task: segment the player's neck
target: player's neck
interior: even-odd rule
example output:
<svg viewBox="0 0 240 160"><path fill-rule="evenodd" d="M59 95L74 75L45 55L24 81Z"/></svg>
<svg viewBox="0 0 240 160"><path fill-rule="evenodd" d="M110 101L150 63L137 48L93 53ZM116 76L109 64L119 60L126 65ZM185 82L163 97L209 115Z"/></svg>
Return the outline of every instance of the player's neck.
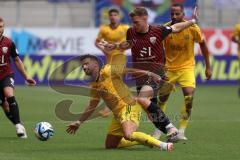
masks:
<svg viewBox="0 0 240 160"><path fill-rule="evenodd" d="M92 77L95 82L97 82L99 80L100 72L98 71L94 73Z"/></svg>
<svg viewBox="0 0 240 160"><path fill-rule="evenodd" d="M3 38L3 35L1 36L0 37L0 42Z"/></svg>
<svg viewBox="0 0 240 160"><path fill-rule="evenodd" d="M148 32L150 27L149 26L148 24L140 33L144 33L143 34Z"/></svg>
<svg viewBox="0 0 240 160"><path fill-rule="evenodd" d="M111 23L108 25L112 28L110 29L116 29L119 25L119 23Z"/></svg>

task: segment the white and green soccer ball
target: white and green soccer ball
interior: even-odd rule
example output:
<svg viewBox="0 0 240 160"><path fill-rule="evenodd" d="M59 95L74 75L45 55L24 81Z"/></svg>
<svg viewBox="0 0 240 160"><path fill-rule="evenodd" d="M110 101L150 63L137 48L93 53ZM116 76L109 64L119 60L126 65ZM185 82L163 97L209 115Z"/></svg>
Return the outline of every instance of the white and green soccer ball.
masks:
<svg viewBox="0 0 240 160"><path fill-rule="evenodd" d="M47 122L41 122L37 123L34 131L37 138L42 141L46 141L50 139L53 136L54 132L53 128L51 124Z"/></svg>

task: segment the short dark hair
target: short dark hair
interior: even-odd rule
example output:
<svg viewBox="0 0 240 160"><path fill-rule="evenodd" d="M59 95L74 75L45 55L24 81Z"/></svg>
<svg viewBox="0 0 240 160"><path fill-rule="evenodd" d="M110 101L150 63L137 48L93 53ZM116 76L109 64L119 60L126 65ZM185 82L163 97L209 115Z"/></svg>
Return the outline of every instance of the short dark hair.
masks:
<svg viewBox="0 0 240 160"><path fill-rule="evenodd" d="M182 11L183 9L184 11L184 8L183 4L179 3L174 3L174 5L173 3L171 7L180 7Z"/></svg>
<svg viewBox="0 0 240 160"><path fill-rule="evenodd" d="M144 16L148 16L148 12L147 12L146 8L142 7L136 7L133 11L129 13L129 16L131 17L138 16L140 17Z"/></svg>
<svg viewBox="0 0 240 160"><path fill-rule="evenodd" d="M119 10L115 9L117 8L113 8L108 11L108 15L110 15L112 13L117 13L119 16Z"/></svg>
<svg viewBox="0 0 240 160"><path fill-rule="evenodd" d="M87 54L80 56L80 61L81 63L84 59L89 58L92 60L94 60L98 62L99 66L101 66L101 62L99 58L93 55Z"/></svg>

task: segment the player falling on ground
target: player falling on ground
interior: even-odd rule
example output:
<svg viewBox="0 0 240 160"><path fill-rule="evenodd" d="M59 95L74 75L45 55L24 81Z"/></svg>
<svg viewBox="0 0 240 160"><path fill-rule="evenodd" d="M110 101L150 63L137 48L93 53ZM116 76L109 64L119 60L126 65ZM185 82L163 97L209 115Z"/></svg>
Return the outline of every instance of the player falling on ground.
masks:
<svg viewBox="0 0 240 160"><path fill-rule="evenodd" d="M237 50L238 54L239 68L240 71L240 23L238 23L237 25L236 23L233 33L232 38L231 38L233 42L237 43L238 47L238 52ZM238 84L239 86L238 91L238 95L240 99L240 73L239 71L239 75Z"/></svg>
<svg viewBox="0 0 240 160"><path fill-rule="evenodd" d="M4 21L0 16L0 94L1 104L5 113L5 114L8 118L16 127L17 136L21 138L27 138L27 136L26 131L24 127L21 123L20 119L18 103L17 102L14 95L14 73L10 63L10 58L12 58L17 68L24 78L29 85L36 85L36 84L35 80L34 80L27 75L26 71L22 62L17 52L14 42L13 42L8 38L4 36L3 37L4 27Z"/></svg>
<svg viewBox="0 0 240 160"><path fill-rule="evenodd" d="M72 123L68 126L67 131L68 133L73 134L77 131L81 124L89 118L96 108L101 98L103 99L106 104L111 110L114 116L110 125L105 144L106 148L111 149L115 148L128 147L133 145L140 144L147 145L153 147L157 147L163 150L172 151L173 147L173 143L168 143L162 142L144 133L137 131L140 119L141 111L141 105L147 113L149 112L155 126L167 131L171 137L171 132L176 130L174 126L170 122L166 116L157 105L151 102L149 97L142 96L138 98L134 98L128 88L124 83L122 77L127 72L137 75L149 75L157 83L162 82L161 77L155 74L148 71L132 69L128 69L120 67L116 65L105 65L101 70L99 59L92 55L85 55L80 58L82 67L86 75L90 76L92 80L91 87L91 98L88 106L85 110L81 115L78 121ZM147 86L142 88L147 92L152 92Z"/></svg>
<svg viewBox="0 0 240 160"><path fill-rule="evenodd" d="M100 41L103 40L112 43L120 43L126 40L126 33L129 27L129 26L124 24L120 24L120 14L118 10L116 9L110 9L108 12L109 20L110 24L100 26L100 29L97 38L95 42L96 47L102 51L105 54L106 58L106 64L113 65L115 64L120 65L120 64L124 66L126 65L127 58L123 51L118 50L114 50L110 52L105 52L105 51L99 44ZM109 116L110 110L106 107L99 112L103 117Z"/></svg>
<svg viewBox="0 0 240 160"><path fill-rule="evenodd" d="M187 140L185 134L185 130L187 127L191 113L192 108L193 104L193 97L196 86L195 79L194 69L195 65L194 52L194 42L199 43L201 51L203 55L206 68L205 71L206 78L208 81L211 77L212 73L209 60L209 54L207 46L202 34L198 25L195 24L185 29L179 33L171 33L164 41L166 60L167 75L170 83L175 84L179 84L182 90L184 97L184 103L182 107L181 113L180 120L179 132L176 138L180 140ZM170 26L181 23L181 22L185 22L184 17L184 9L182 4L173 4L171 7L171 21L166 24L166 26ZM166 102L169 96L168 94L164 96L159 96L158 101L159 106L160 106L164 112L166 109ZM156 130L153 135L153 136L158 139L161 133Z"/></svg>

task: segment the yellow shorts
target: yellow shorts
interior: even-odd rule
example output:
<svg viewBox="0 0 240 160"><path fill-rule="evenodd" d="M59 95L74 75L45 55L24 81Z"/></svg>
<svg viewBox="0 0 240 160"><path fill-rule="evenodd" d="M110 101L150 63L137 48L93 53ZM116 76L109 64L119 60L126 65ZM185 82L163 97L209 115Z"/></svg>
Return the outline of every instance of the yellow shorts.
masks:
<svg viewBox="0 0 240 160"><path fill-rule="evenodd" d="M141 114L141 107L137 102L136 104L132 106L130 105L125 106L121 111L121 113L119 113L118 117L114 116L108 130L108 134L120 136L123 136L122 126L121 124L127 121L131 121L135 123L138 127L139 125Z"/></svg>
<svg viewBox="0 0 240 160"><path fill-rule="evenodd" d="M194 69L181 69L183 70L175 71L167 71L167 75L169 79L169 82L173 84L174 84L178 83L182 88L185 87L191 87L196 88L196 84L195 77Z"/></svg>

